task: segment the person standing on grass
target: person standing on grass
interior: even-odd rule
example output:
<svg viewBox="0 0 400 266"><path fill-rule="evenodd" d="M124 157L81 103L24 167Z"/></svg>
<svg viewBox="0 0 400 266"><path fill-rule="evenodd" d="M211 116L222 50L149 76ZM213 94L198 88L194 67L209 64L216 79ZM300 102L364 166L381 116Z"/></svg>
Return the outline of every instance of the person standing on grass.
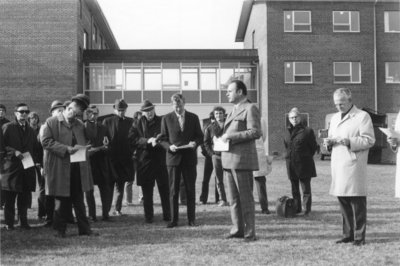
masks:
<svg viewBox="0 0 400 266"><path fill-rule="evenodd" d="M393 152L397 153L396 170L395 189L395 196L396 198L400 198L400 153L398 150L398 148L400 144L400 139L393 137L388 137L387 140ZM395 128L394 128L397 133L400 134L400 111L397 116L395 124Z"/></svg>
<svg viewBox="0 0 400 266"><path fill-rule="evenodd" d="M227 238L243 238L247 242L256 240L255 225L255 206L253 194L253 171L259 169L255 140L261 137L261 129L260 114L258 108L247 99L247 87L241 80L233 80L228 87L227 92L227 97L230 103L234 104L232 112L228 116L224 125L224 133L221 137L223 142L229 142L229 151L223 151L221 155L222 165L225 177L228 183L230 201L231 215L233 226Z"/></svg>
<svg viewBox="0 0 400 266"><path fill-rule="evenodd" d="M225 109L219 106L213 108L213 113L215 120L205 129L204 140L204 147L208 155L208 156L212 158L212 164L214 169L214 173L216 176L216 184L219 196L220 196L220 200L217 205L221 207L224 206L228 206L227 201L223 179L223 171L221 159L221 152L217 151L214 151L213 146L213 139L214 137L218 138L222 136L224 127L225 117L225 113L226 113Z"/></svg>
<svg viewBox="0 0 400 266"><path fill-rule="evenodd" d="M133 122L133 118L126 117L126 111L128 107L127 103L122 99L117 99L113 107L115 114L104 119L103 123L107 128L111 137L109 145L111 161L116 172L116 176L114 176L116 192L115 208L114 215L121 216L122 202L124 194L125 184L126 182L133 181L134 177L134 168L132 158L132 152L129 145L128 134ZM114 191L112 191L113 196Z"/></svg>
<svg viewBox="0 0 400 266"><path fill-rule="evenodd" d="M6 107L2 104L0 104L0 132L3 125L10 122L6 117ZM4 196L4 195L1 190L1 187L0 189L0 209L3 209L5 201Z"/></svg>
<svg viewBox="0 0 400 266"><path fill-rule="evenodd" d="M46 181L46 194L55 197L55 208L53 222L53 227L57 232L56 236L63 238L66 236L66 232L68 219L71 212L71 201L74 209L77 221L79 235L95 235L91 229L86 214L83 193L93 189L93 182L88 161L71 162L70 156L88 144L85 134L85 128L83 122L76 118L82 114L89 104L89 98L85 95L79 94L74 96L63 112L57 116L48 118L41 130L40 138L44 151L44 158L43 162Z"/></svg>
<svg viewBox="0 0 400 266"><path fill-rule="evenodd" d="M114 173L108 153L109 135L107 128L97 121L99 114L99 110L96 106L91 104L86 111L86 115L87 119L84 124L85 124L86 134L92 147L89 151L90 159L90 163L92 174L94 184L98 186L102 205L102 221L110 221L109 213L112 203L112 195L113 183L111 179ZM92 221L97 221L96 214L96 204L93 189L85 193L86 200L88 207L88 213Z"/></svg>
<svg viewBox="0 0 400 266"><path fill-rule="evenodd" d="M253 172L254 179L256 186L259 201L261 208L261 212L268 215L270 212L268 206L268 202L266 182L266 176L271 172L272 168L271 169L272 157L266 155L264 146L263 137L256 140L256 147L258 159L259 166L259 170Z"/></svg>
<svg viewBox="0 0 400 266"><path fill-rule="evenodd" d="M330 194L338 197L338 199L343 219L343 238L335 242L338 243L352 243L357 246L365 245L365 239L367 220L367 169L368 151L375 144L375 139L373 125L370 117L368 113L359 109L353 104L351 91L346 88L339 88L334 92L333 97L334 103L338 111L331 119L330 125L328 133L328 138L324 139L324 144L331 152L331 168L332 180L330 190Z"/></svg>
<svg viewBox="0 0 400 266"><path fill-rule="evenodd" d="M203 134L200 126L200 122L197 115L185 110L185 100L182 94L175 93L171 97L173 112L167 114L162 118L161 129L161 144L167 152L166 157L166 162L169 178L170 195L171 217L171 221L166 227L171 228L178 226L179 210L179 202L178 204L181 177L183 179L186 192L188 226L196 226L195 221L195 187L197 172L196 174L197 156L197 147L203 143Z"/></svg>
<svg viewBox="0 0 400 266"><path fill-rule="evenodd" d="M307 216L311 211L312 200L311 187L311 178L316 177L316 170L313 157L317 149L317 144L314 132L312 129L302 124L299 110L297 108L293 108L288 112L288 117L290 125L288 127L284 137L284 143L286 151L286 157L285 155L286 162L287 174L291 183L292 195L297 204L297 213L302 213L302 203L303 203L304 215ZM303 194L303 202L301 200L299 184L300 184Z"/></svg>
<svg viewBox="0 0 400 266"><path fill-rule="evenodd" d="M155 111L155 107L149 100L145 100L142 105L140 110L143 115L138 122L133 125L129 133L129 139L132 145L136 148L137 164L137 185L142 187L144 214L146 223L152 223L154 218L153 197L154 184L157 183L157 185L160 197L164 221L170 221L171 213L170 213L169 190L168 174L166 164L166 153L164 149L159 143L159 139L161 131L161 123L162 117L156 115Z"/></svg>
<svg viewBox="0 0 400 266"><path fill-rule="evenodd" d="M14 230L15 202L18 196L17 204L18 216L21 229L30 229L27 213L31 198L31 192L36 190L36 175L34 165L24 168L22 160L30 157L35 160L34 154L38 144L35 131L28 125L27 117L30 112L28 106L24 103L20 103L15 106L15 121L6 124L2 126L3 136L3 142L7 155L2 168L1 181L2 192L4 193L5 201L4 211L5 227L6 230Z"/></svg>

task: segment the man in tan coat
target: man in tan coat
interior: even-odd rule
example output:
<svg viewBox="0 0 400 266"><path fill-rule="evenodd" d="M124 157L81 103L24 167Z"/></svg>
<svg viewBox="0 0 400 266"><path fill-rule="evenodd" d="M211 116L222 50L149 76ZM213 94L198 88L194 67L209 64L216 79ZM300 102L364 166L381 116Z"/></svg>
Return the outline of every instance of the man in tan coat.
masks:
<svg viewBox="0 0 400 266"><path fill-rule="evenodd" d="M229 151L223 151L221 155L222 166L224 170L224 175L229 187L229 197L231 212L231 217L233 226L227 238L244 238L245 242L256 240L255 229L255 208L253 194L253 171L259 169L255 140L261 136L260 114L258 108L247 99L247 89L244 83L239 80L235 80L228 86L227 93L228 101L234 105L233 111L228 116L224 125L224 133L221 137L224 142L229 141Z"/></svg>
<svg viewBox="0 0 400 266"><path fill-rule="evenodd" d="M331 120L327 139L324 139L324 144L330 149L332 149L331 160L331 167L332 181L330 190L330 194L338 197L339 202L343 218L343 238L335 243L352 243L358 246L365 244L366 221L367 171L368 150L375 144L375 139L373 125L369 114L357 108L352 102L351 90L344 88L339 88L334 93L333 97L336 108L339 112L334 115Z"/></svg>

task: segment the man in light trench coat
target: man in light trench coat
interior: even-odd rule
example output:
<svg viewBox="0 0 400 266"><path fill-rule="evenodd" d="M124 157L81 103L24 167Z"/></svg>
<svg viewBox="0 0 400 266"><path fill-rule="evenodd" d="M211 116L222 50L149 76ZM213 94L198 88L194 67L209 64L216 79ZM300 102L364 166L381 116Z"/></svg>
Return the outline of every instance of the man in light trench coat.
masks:
<svg viewBox="0 0 400 266"><path fill-rule="evenodd" d="M375 139L373 125L369 114L353 105L351 91L346 88L339 88L333 93L334 104L339 112L332 117L328 134L328 138L324 140L324 144L330 149L332 149L331 162L331 168L332 180L330 190L330 194L338 197L340 207L343 219L343 238L335 242L338 243L352 243L357 246L365 245L366 221L367 210L366 207L367 185L367 170L368 150L375 144Z"/></svg>

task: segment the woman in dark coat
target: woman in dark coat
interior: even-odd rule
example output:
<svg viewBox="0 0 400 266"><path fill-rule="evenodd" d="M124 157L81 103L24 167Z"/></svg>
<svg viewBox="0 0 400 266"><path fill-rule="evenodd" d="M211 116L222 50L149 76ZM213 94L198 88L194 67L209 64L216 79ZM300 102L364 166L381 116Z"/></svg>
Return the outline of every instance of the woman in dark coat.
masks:
<svg viewBox="0 0 400 266"><path fill-rule="evenodd" d="M285 135L284 143L286 150L286 159L287 173L290 180L291 181L292 193L293 198L297 201L298 205L297 211L299 214L302 210L302 207L300 195L299 182L301 186L303 194L303 207L305 210L304 215L308 215L310 213L312 200L311 191L311 178L316 176L316 171L313 156L317 148L317 144L314 132L311 128L304 126L301 122L300 112L297 108L293 108L288 115L290 124Z"/></svg>

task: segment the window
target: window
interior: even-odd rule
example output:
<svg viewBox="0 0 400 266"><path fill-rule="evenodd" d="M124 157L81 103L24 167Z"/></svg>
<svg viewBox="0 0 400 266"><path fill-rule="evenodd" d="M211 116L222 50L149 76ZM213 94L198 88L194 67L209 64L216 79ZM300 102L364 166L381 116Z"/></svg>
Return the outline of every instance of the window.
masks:
<svg viewBox="0 0 400 266"><path fill-rule="evenodd" d="M360 62L334 62L334 83L361 83L361 66Z"/></svg>
<svg viewBox="0 0 400 266"><path fill-rule="evenodd" d="M310 62L285 62L285 83L312 83L312 63Z"/></svg>
<svg viewBox="0 0 400 266"><path fill-rule="evenodd" d="M287 32L311 32L311 11L284 11L284 31Z"/></svg>
<svg viewBox="0 0 400 266"><path fill-rule="evenodd" d="M231 81L235 79L234 70L233 68L221 68L220 71L220 89L225 90L226 90L229 85L231 82Z"/></svg>
<svg viewBox="0 0 400 266"><path fill-rule="evenodd" d="M218 70L218 68L201 68L201 89L204 90L217 90Z"/></svg>
<svg viewBox="0 0 400 266"><path fill-rule="evenodd" d="M198 90L198 69L196 68L182 68L182 90Z"/></svg>
<svg viewBox="0 0 400 266"><path fill-rule="evenodd" d="M144 71L144 90L161 90L161 69L159 68L145 68Z"/></svg>
<svg viewBox="0 0 400 266"><path fill-rule="evenodd" d="M129 69L125 69L125 86L126 90L133 90L140 91L141 89L141 69L139 68L127 68Z"/></svg>
<svg viewBox="0 0 400 266"><path fill-rule="evenodd" d="M123 77L123 72L121 68L121 65L117 64L106 64L104 67L104 89L107 90L121 90L123 86L123 81L122 83Z"/></svg>
<svg viewBox="0 0 400 266"><path fill-rule="evenodd" d="M395 33L399 33L400 31L400 11L387 11L389 12L384 12L384 16L385 32Z"/></svg>
<svg viewBox="0 0 400 266"><path fill-rule="evenodd" d="M162 72L162 85L164 90L180 90L180 69L163 69Z"/></svg>
<svg viewBox="0 0 400 266"><path fill-rule="evenodd" d="M385 65L385 77L386 83L400 83L400 62L386 62Z"/></svg>
<svg viewBox="0 0 400 266"><path fill-rule="evenodd" d="M250 68L243 68L237 69L237 72L235 72L235 75L237 79L242 80L245 84L248 90L256 89L256 73L255 68L254 68L248 67Z"/></svg>
<svg viewBox="0 0 400 266"><path fill-rule="evenodd" d="M89 90L102 90L103 88L103 68L101 67L95 67L91 66L88 70L89 74L89 80L88 84Z"/></svg>
<svg viewBox="0 0 400 266"><path fill-rule="evenodd" d="M359 32L360 30L359 12L357 11L333 11L333 31L336 32Z"/></svg>
<svg viewBox="0 0 400 266"><path fill-rule="evenodd" d="M89 39L88 40L88 35L86 31L84 31L83 36L83 49L88 49Z"/></svg>

